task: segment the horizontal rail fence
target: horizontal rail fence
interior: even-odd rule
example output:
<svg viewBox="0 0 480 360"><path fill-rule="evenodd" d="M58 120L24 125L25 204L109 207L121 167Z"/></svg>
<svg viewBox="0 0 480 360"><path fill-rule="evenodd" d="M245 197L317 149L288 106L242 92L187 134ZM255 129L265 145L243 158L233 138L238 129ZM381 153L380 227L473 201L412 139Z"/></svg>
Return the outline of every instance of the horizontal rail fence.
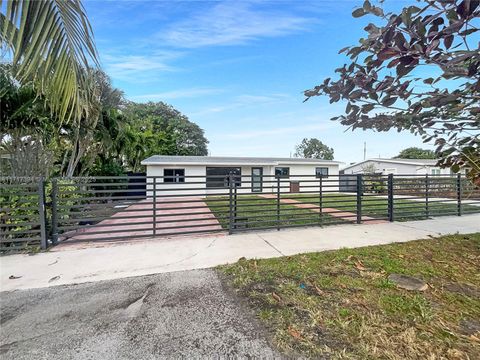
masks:
<svg viewBox="0 0 480 360"><path fill-rule="evenodd" d="M459 184L459 190L457 190L457 199L459 199L460 205L460 211L458 215L475 213L479 212L480 202L480 187L474 185L470 180L461 177L457 180Z"/></svg>
<svg viewBox="0 0 480 360"><path fill-rule="evenodd" d="M233 214L229 221L229 232L235 232L246 231L253 228L258 229L277 229L293 227L314 226L321 226L387 219L387 200L381 198L373 199L373 194L365 192L343 193L339 191L341 176L337 175L318 177L314 175L291 175L287 177L277 177L273 175L263 176L262 181L263 187L256 192L249 191L252 181L250 176L242 176L241 181L233 179L230 184L241 184L241 186L233 186L232 204L228 207L216 209L216 213L226 215L230 210ZM354 189L363 188L363 182L361 178L357 178ZM359 207L370 214L375 213L375 217L361 215L362 211L358 211Z"/></svg>
<svg viewBox="0 0 480 360"><path fill-rule="evenodd" d="M24 178L0 177L0 252L40 248L46 249L47 243L45 184L44 180L40 178Z"/></svg>
<svg viewBox="0 0 480 360"><path fill-rule="evenodd" d="M467 179L460 176L442 175L426 175L422 176L414 175L401 175L393 177L392 189L393 199L394 216L392 220L399 220L424 219L437 216L456 215L460 216L464 214L480 212L480 190L476 187Z"/></svg>
<svg viewBox="0 0 480 360"><path fill-rule="evenodd" d="M0 232L2 249L15 249L31 245L43 247L63 241L110 241L190 234L215 233L234 233L254 230L342 224L413 220L445 215L459 215L480 212L480 189L461 176L421 175L300 175L290 174L286 176L229 174L209 176L141 176L55 178L46 182L42 179L20 179L2 178Z"/></svg>
<svg viewBox="0 0 480 360"><path fill-rule="evenodd" d="M161 177L131 176L129 177L106 177L59 179L53 179L54 196L52 229L54 242L67 240L74 241L115 240L146 238L184 234L191 234L224 231L205 202L204 196L201 192L205 189L205 179L188 177L188 182L178 183L176 177Z"/></svg>

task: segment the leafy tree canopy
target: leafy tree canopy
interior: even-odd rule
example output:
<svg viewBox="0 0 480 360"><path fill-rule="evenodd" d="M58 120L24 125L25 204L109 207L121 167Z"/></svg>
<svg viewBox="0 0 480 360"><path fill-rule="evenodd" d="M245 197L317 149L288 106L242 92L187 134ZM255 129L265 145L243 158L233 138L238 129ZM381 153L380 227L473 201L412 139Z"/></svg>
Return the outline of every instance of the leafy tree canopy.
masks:
<svg viewBox="0 0 480 360"><path fill-rule="evenodd" d="M334 156L334 150L321 142L321 141L315 138L309 138L311 139L304 138L301 143L296 146L295 157L310 158L322 159L327 160L333 160Z"/></svg>
<svg viewBox="0 0 480 360"><path fill-rule="evenodd" d="M207 155L208 151L207 147L208 141L204 136L204 132L199 126L192 122L184 115L170 105L160 102L139 103L129 102L123 110L134 130L146 134L150 133L158 137L146 154L147 157L154 154L171 155Z"/></svg>
<svg viewBox="0 0 480 360"><path fill-rule="evenodd" d="M86 69L99 65L98 56L93 37L93 33L84 8L80 0L59 1L55 0L30 1L21 0L0 2L0 45L2 51L7 50L12 64L12 70L15 77L21 84L30 84L37 94L48 100L48 106L60 119L79 120L90 105L91 86Z"/></svg>
<svg viewBox="0 0 480 360"><path fill-rule="evenodd" d="M50 174L71 176L76 175L118 175L127 171L142 171L141 161L152 154L181 155L207 155L207 142L204 136L203 130L178 111L169 105L162 103L136 104L124 100L122 91L113 87L107 75L97 70L89 72L92 100L88 111L81 118L66 122L60 120L48 107L49 102L38 96L30 84L22 84L16 80L10 65L0 65L0 153L7 153L10 161L0 161L0 173L20 176L42 176ZM27 164L42 164L34 168Z"/></svg>
<svg viewBox="0 0 480 360"><path fill-rule="evenodd" d="M426 149L424 149L416 147L410 147L403 150L396 156L393 158L406 159L436 159L436 156L434 151Z"/></svg>
<svg viewBox="0 0 480 360"><path fill-rule="evenodd" d="M346 104L345 114L332 118L351 128L372 129L379 131L406 130L422 136L425 142L434 142L440 166L449 167L456 172L465 167L471 177L480 183L480 48L478 40L480 17L479 0L419 1L416 5L406 6L400 13L385 13L381 7L372 5L368 0L362 6L353 11L353 17L370 16L379 21L365 26L366 37L360 39L358 45L345 48L339 51L349 56L351 62L336 69L337 77L334 81L328 78L319 85L305 92L306 100L313 96L327 95L332 103L344 100Z"/></svg>

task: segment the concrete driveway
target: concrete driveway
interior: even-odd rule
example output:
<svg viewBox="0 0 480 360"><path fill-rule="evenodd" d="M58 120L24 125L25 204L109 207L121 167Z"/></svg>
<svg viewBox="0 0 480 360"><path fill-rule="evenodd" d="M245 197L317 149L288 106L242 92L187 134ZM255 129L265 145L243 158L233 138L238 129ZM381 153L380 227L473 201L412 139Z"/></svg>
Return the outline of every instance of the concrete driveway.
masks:
<svg viewBox="0 0 480 360"><path fill-rule="evenodd" d="M71 244L77 242L99 242L107 240L119 241L123 238L142 238L153 236L153 224L154 220L153 205L151 201L140 201L114 213L108 218L92 226L86 226L81 229L65 233L61 237L65 244ZM188 232L222 232L222 227L203 199L198 197L186 197L184 198L165 198L157 199L155 212L156 216L156 232L157 236L173 235ZM128 216L136 216L136 218L124 219ZM95 232L105 232L100 235Z"/></svg>
<svg viewBox="0 0 480 360"><path fill-rule="evenodd" d="M1 317L0 358L5 359L133 359L186 358L267 358L280 357L269 345L256 320L222 284L214 270L195 270L191 271L129 278L85 284L52 287L48 288L0 293Z"/></svg>

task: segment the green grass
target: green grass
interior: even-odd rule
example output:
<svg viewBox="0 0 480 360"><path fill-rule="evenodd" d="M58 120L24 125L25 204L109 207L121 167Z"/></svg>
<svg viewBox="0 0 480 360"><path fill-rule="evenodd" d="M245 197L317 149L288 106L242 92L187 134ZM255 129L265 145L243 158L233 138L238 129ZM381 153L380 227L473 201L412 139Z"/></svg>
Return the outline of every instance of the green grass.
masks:
<svg viewBox="0 0 480 360"><path fill-rule="evenodd" d="M417 220L426 218L426 203L421 201L394 199L394 218L396 221ZM362 215L377 218L382 218L386 219L388 216L388 201L386 197L381 197L371 194L362 195ZM323 194L322 205L325 208L333 208L356 213L357 209L357 199L356 195L342 194L331 194ZM457 206L456 202L446 203L430 201L429 206L429 216L452 215L457 215ZM302 202L314 204L318 206L319 202L318 198L318 194L282 194L283 198L295 199ZM480 212L480 206L475 206L462 204L462 211L469 213Z"/></svg>
<svg viewBox="0 0 480 360"><path fill-rule="evenodd" d="M325 214L320 217L320 213L307 209L302 209L292 205L280 203L280 217L277 219L277 206L276 199L266 199L258 196L244 195L239 195L237 203L237 222L240 224L248 222L248 228L265 228L276 227L279 223L282 227L289 226L296 226L321 224L324 225L335 223L342 223L346 221L335 218ZM228 219L229 213L229 201L228 197L209 196L206 200L207 205L217 218L223 228L227 229L229 221Z"/></svg>
<svg viewBox="0 0 480 360"><path fill-rule="evenodd" d="M244 228L247 223L249 228L269 228L276 227L278 223L283 227L309 225L329 225L353 222L357 209L357 195L324 193L322 199L322 208L329 208L339 212L353 213L349 215L341 215L349 218L343 218L323 213L321 219L318 212L310 209L303 209L290 204L280 203L280 219L277 218L277 208L276 199L268 199L253 195L238 195L237 208L237 222ZM402 221L426 219L426 207L424 202L409 200L395 199L394 206L394 221ZM388 199L369 194L362 197L362 217L366 216L376 219L388 219ZM210 196L205 201L224 229L228 229L229 203L228 197ZM457 215L457 207L456 203L447 204L433 201L429 206L429 216ZM293 194L281 194L282 199L293 199L303 203L308 203L313 208L320 206L318 194L301 193ZM465 213L480 212L480 206L465 205L461 206Z"/></svg>
<svg viewBox="0 0 480 360"><path fill-rule="evenodd" d="M480 358L480 332L469 329L465 324L480 326L480 233L468 235L457 235L398 244L306 254L273 259L257 260L243 260L238 263L218 268L226 277L226 281L244 297L271 333L274 342L280 351L290 356L321 357L347 359L468 359ZM409 291L398 288L386 278L392 273L408 274L422 279L430 285L425 292Z"/></svg>

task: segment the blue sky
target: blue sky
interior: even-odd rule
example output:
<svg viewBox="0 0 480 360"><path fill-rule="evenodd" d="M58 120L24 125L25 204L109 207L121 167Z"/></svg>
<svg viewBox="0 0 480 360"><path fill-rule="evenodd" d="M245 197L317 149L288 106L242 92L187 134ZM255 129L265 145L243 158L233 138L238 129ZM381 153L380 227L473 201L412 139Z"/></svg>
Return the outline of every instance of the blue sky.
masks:
<svg viewBox="0 0 480 360"><path fill-rule="evenodd" d="M337 52L342 47L355 44L364 34L363 28L372 18L351 18L351 11L364 2L355 0L279 1L226 1L210 2L190 1L184 2L162 1L89 1L84 3L93 27L102 66L112 79L115 86L123 90L127 98L138 102L161 101L171 104L203 128L210 142L209 147L211 155L254 156L290 156L296 144L306 137L315 137L334 148L336 160L348 163L363 160L363 143L367 143L367 157L391 157L407 146L420 146L428 148L419 138L408 133L363 131L345 132L345 127L328 119L343 112L344 104L330 105L325 97L317 97L303 104L303 90L313 87L327 77L334 75L334 70L348 60ZM413 2L387 1L386 7Z"/></svg>

